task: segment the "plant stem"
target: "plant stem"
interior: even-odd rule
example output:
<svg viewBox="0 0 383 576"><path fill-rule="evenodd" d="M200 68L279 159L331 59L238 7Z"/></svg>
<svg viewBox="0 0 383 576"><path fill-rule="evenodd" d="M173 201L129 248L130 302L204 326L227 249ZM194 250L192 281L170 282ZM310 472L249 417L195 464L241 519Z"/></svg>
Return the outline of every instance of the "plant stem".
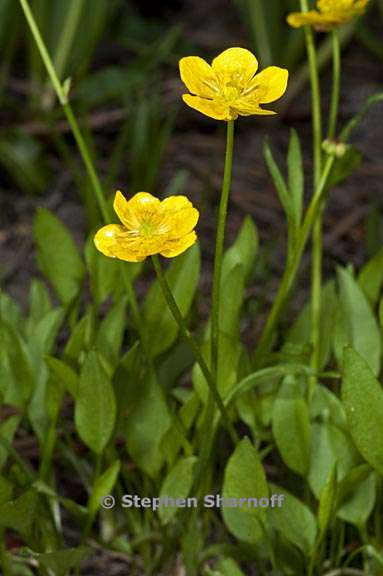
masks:
<svg viewBox="0 0 383 576"><path fill-rule="evenodd" d="M234 121L227 121L227 131L226 148L224 172L218 217L215 248L212 296L211 327L211 366L213 375L216 379L218 359L219 338L220 326L220 299L224 241L227 211L231 182L233 155L234 127Z"/></svg>
<svg viewBox="0 0 383 576"><path fill-rule="evenodd" d="M311 366L316 374L319 370L320 354L320 329L321 307L322 263L322 210L319 210L313 226L313 232L311 284L311 337L312 349ZM309 26L305 26L305 36L309 67L311 90L313 134L314 181L314 190L317 188L321 174L322 153L321 149L322 141L322 130L321 107L320 89L317 57L313 29ZM310 378L309 393L310 398L317 381L317 377L315 375ZM307 0L300 0L301 8L303 12L307 12L309 8Z"/></svg>
<svg viewBox="0 0 383 576"><path fill-rule="evenodd" d="M341 60L340 57L340 43L338 31L335 28L332 32L332 43L333 65L332 92L328 128L328 138L334 138L336 134L337 122L339 105L340 91Z"/></svg>
<svg viewBox="0 0 383 576"><path fill-rule="evenodd" d="M312 269L312 298L311 302L312 324L312 344L313 348L311 362L311 366L316 374L320 371L320 346L321 292L322 278L323 256L323 243L322 232L323 224L322 220L323 212L323 206L319 212L318 216L313 228ZM338 33L335 29L332 33L333 67L332 92L328 126L328 138L335 138L339 105L340 83L340 45ZM311 397L318 377L312 376L309 382L309 399ZM312 91L317 90L318 82L311 80ZM319 154L321 154L320 145L314 138L314 151L319 145ZM312 66L310 63L310 75L313 79L313 74L311 74ZM320 107L320 103L315 98L316 105ZM316 128L314 123L313 127L315 135Z"/></svg>
<svg viewBox="0 0 383 576"><path fill-rule="evenodd" d="M194 338L190 333L185 323L184 319L167 281L166 277L163 272L159 259L157 255L152 255L152 260L159 284L170 311L178 325L181 335L189 346L205 378L222 417L223 422L235 444L238 440L236 432L229 418L225 407L217 389L216 383L204 359Z"/></svg>
<svg viewBox="0 0 383 576"><path fill-rule="evenodd" d="M295 280L303 253L314 222L321 207L326 184L328 177L334 161L334 157L330 156L327 160L318 186L307 210L290 263L286 269L273 304L254 354L254 358L255 366L262 365L264 356L269 350L274 334L275 328L289 292Z"/></svg>
<svg viewBox="0 0 383 576"><path fill-rule="evenodd" d="M107 223L111 220L111 216L105 196L99 179L94 166L90 151L81 131L68 100L68 96L63 87L59 79L56 71L27 0L19 0L21 6L39 52L55 92L62 107L71 129L86 169L90 181L96 197L104 222ZM121 272L127 293L135 324L140 337L141 343L145 351L148 358L150 358L146 345L146 341L136 298L132 285L125 266L121 265Z"/></svg>

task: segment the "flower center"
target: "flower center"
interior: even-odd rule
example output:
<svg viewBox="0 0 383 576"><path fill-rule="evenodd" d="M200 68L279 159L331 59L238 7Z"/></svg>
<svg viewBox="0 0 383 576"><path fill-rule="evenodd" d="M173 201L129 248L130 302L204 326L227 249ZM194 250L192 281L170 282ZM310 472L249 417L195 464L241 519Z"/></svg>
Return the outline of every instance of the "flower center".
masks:
<svg viewBox="0 0 383 576"><path fill-rule="evenodd" d="M243 70L236 70L231 72L230 72L221 80L220 84L220 88L221 96L227 101L232 102L240 96L244 90L246 85L246 77Z"/></svg>
<svg viewBox="0 0 383 576"><path fill-rule="evenodd" d="M157 231L157 227L155 223L153 221L149 220L145 220L140 224L139 233L140 235L146 237L154 235Z"/></svg>

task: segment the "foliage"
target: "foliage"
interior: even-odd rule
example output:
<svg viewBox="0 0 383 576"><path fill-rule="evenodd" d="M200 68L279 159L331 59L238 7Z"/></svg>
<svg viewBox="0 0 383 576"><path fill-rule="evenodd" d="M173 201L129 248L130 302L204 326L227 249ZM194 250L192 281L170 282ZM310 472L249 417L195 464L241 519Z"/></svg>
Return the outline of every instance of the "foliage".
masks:
<svg viewBox="0 0 383 576"><path fill-rule="evenodd" d="M3 575L62 575L81 572L81 565L100 554L125 560L128 574L184 573L188 575L240 576L252 572L271 575L380 574L383 566L382 495L383 469L383 406L382 373L383 289L382 250L376 252L358 272L350 265L338 266L326 283L320 283L319 302L311 298L293 319L287 305L293 295L299 267L313 227L325 208L329 188L340 186L362 160L349 143L350 135L370 106L382 101L382 94L373 95L339 133L339 140L321 151L321 177L306 206L304 198L312 179L304 177L302 144L298 132L291 130L284 167L279 166L269 140L264 139L264 158L287 220L285 271L270 311L261 310L267 321L254 351L246 335L254 299L255 269L264 251L254 220L246 214L233 242L221 253L217 288L218 300L206 319L200 314L203 284L200 246L196 244L170 262L163 273L157 257L153 262L157 277L153 277L147 263L118 262L105 257L94 246L95 224L101 221L94 193L95 178L84 181L73 145L51 127L62 115L35 43L27 39L31 84L37 87L28 104L37 118L46 120L50 136L72 168L91 227L84 245L79 247L64 223L51 210L38 209L34 218L35 253L41 276L30 281L28 305L24 308L3 289L0 293L0 562ZM130 190L153 189L174 118L173 110L164 110L157 96L144 97L162 62L176 54L179 29L166 30L143 20L121 1L71 0L65 11L60 0L30 3L49 50L62 89L69 89L65 79L71 76L73 91L62 110L72 113L72 103L86 115L101 104L113 102L136 111L126 119L110 157L105 183L113 184L129 141ZM41 192L49 179L37 141L14 132L0 144L0 161L25 192ZM119 42L137 50L128 71L120 67L89 71L96 44L113 24ZM5 21L18 37L26 32L21 12L13 14L10 2L0 0L0 45L6 46ZM74 120L70 127L80 132L79 142L89 177L97 164L91 134ZM226 155L224 190L229 191L230 153ZM317 366L312 362L314 328L318 333ZM168 187L166 196L179 192L178 173ZM6 49L9 64L15 58L17 42ZM280 19L283 2L273 3L273 15ZM24 448L26 439L33 441L33 458ZM127 9L132 18L117 24ZM313 311L313 303L320 306L319 322Z"/></svg>

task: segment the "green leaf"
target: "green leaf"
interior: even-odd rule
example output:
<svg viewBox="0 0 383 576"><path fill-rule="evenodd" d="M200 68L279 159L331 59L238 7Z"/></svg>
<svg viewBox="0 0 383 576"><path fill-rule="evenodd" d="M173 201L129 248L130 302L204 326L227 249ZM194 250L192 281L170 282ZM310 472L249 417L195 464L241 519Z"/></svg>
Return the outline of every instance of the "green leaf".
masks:
<svg viewBox="0 0 383 576"><path fill-rule="evenodd" d="M81 356L81 352L88 351L94 342L95 328L95 316L94 309L91 307L85 315L75 326L64 349L64 359L76 364L78 363Z"/></svg>
<svg viewBox="0 0 383 576"><path fill-rule="evenodd" d="M226 252L224 256L222 270L222 276L226 277L230 272L232 270L240 265L242 266L244 275L246 281L248 280L254 268L255 260L257 255L259 244L258 234L256 226L250 216L246 216L239 231L235 241Z"/></svg>
<svg viewBox="0 0 383 576"><path fill-rule="evenodd" d="M243 438L238 444L228 461L225 468L222 494L224 498L236 498L237 502L241 498L258 498L268 498L269 492L264 471L256 450L248 438ZM249 543L255 543L262 539L263 531L261 522L265 521L265 509L258 507L247 507L246 502L244 507L232 508L226 507L222 508L222 513L225 524L230 532L241 541Z"/></svg>
<svg viewBox="0 0 383 576"><path fill-rule="evenodd" d="M293 213L291 200L287 186L283 176L277 164L274 159L270 146L266 138L263 145L263 152L266 163L273 180L275 186L281 203L289 221L293 220L292 219Z"/></svg>
<svg viewBox="0 0 383 576"><path fill-rule="evenodd" d="M38 366L41 366L41 356L45 354L50 354L54 346L57 335L63 322L65 313L62 308L56 308L46 312L48 313L34 323L33 327L30 328L28 338L29 345L35 362Z"/></svg>
<svg viewBox="0 0 383 576"><path fill-rule="evenodd" d="M309 468L310 452L310 429L309 412L307 404L304 399L304 390L297 379L293 376L288 376L284 380L274 404L272 426L273 434L279 451L285 463L290 469L303 476L307 474Z"/></svg>
<svg viewBox="0 0 383 576"><path fill-rule="evenodd" d="M320 369L324 368L329 362L331 350L331 340L327 335L332 334L335 321L336 312L338 307L338 301L335 289L335 282L329 281L323 287L321 293L321 307L320 330ZM286 342L282 350L287 353L292 346L303 348L310 345L311 339L311 306L308 302L299 314L289 331L286 338Z"/></svg>
<svg viewBox="0 0 383 576"><path fill-rule="evenodd" d="M80 289L84 275L84 266L76 246L69 232L63 223L53 214L47 210L43 209L39 209L34 224L34 230L37 247L38 262L42 271L52 284L61 301L65 304L70 303L77 295Z"/></svg>
<svg viewBox="0 0 383 576"><path fill-rule="evenodd" d="M101 323L96 336L96 346L113 368L118 361L119 356L123 340L124 333L126 325L126 298L120 298L112 307Z"/></svg>
<svg viewBox="0 0 383 576"><path fill-rule="evenodd" d="M178 499L186 499L190 492L193 481L193 472L196 461L196 457L192 456L190 457L180 459L170 471L164 480L160 490L160 497L168 496L169 498ZM158 514L163 524L167 524L176 514L178 510L178 507L167 506L169 507L161 506L163 507L158 508Z"/></svg>
<svg viewBox="0 0 383 576"><path fill-rule="evenodd" d="M76 399L78 394L79 382L79 378L76 372L67 364L63 361L59 359L52 356L45 356L44 360L48 367L53 380L57 380L61 384L67 389L74 399Z"/></svg>
<svg viewBox="0 0 383 576"><path fill-rule="evenodd" d="M34 384L32 367L25 343L19 335L15 332L13 328L5 323L0 321L0 392L3 396L3 402L14 406L18 408L23 409L30 397Z"/></svg>
<svg viewBox="0 0 383 576"><path fill-rule="evenodd" d="M289 363L291 364L273 366L258 370L250 374L238 382L230 392L225 399L225 404L229 405L233 400L237 398L258 386L263 385L267 385L274 379L289 375L310 375L311 371L306 365Z"/></svg>
<svg viewBox="0 0 383 576"><path fill-rule="evenodd" d="M289 542L298 548L308 557L312 554L317 534L317 525L315 517L309 508L302 502L283 488L273 484L269 484L271 494L283 495L283 501L281 506L277 505L268 509L267 517L274 529L287 539Z"/></svg>
<svg viewBox="0 0 383 576"><path fill-rule="evenodd" d="M13 486L11 482L10 482L5 478L1 476L0 477L0 506L5 503L10 501L12 497L13 491Z"/></svg>
<svg viewBox="0 0 383 576"><path fill-rule="evenodd" d="M116 412L116 406L113 388L98 355L96 351L91 351L87 356L81 371L80 381L75 408L75 422L78 433L85 444L97 454L102 453L112 434L114 428Z"/></svg>
<svg viewBox="0 0 383 576"><path fill-rule="evenodd" d="M97 478L92 488L92 492L88 504L88 513L92 518L96 514L100 506L100 501L103 496L111 494L117 480L120 469L121 464L119 460L116 460L102 475Z"/></svg>
<svg viewBox="0 0 383 576"><path fill-rule="evenodd" d="M171 419L164 395L154 374L144 376L143 381L131 380L126 381L127 391L126 401L128 406L128 414L123 428L127 439L127 445L128 451L132 458L142 470L150 476L155 477L163 464L165 456L161 450L162 441L171 424Z"/></svg>
<svg viewBox="0 0 383 576"><path fill-rule="evenodd" d="M364 464L351 470L347 476L343 479L338 488L338 503L337 516L346 522L353 524L359 528L365 525L374 507L376 496L376 477L368 465Z"/></svg>
<svg viewBox="0 0 383 576"><path fill-rule="evenodd" d="M3 420L0 424L0 437L5 439L8 444L12 445L13 438L15 434L21 419L21 416L15 415ZM2 469L8 457L8 452L4 446L0 443L0 470Z"/></svg>
<svg viewBox="0 0 383 576"><path fill-rule="evenodd" d="M383 282L383 247L363 268L360 273L358 279L358 284L366 296L373 307L377 304L381 293Z"/></svg>
<svg viewBox="0 0 383 576"><path fill-rule="evenodd" d="M325 485L333 466L337 463L337 480L340 481L352 468L360 463L361 459L348 434L344 431L329 422L324 421L320 423L312 423L310 468L308 477L309 485L318 500Z"/></svg>
<svg viewBox="0 0 383 576"><path fill-rule="evenodd" d="M0 289L0 321L3 321L7 324L12 327L15 332L23 336L24 330L25 320L22 312L20 307L14 299Z"/></svg>
<svg viewBox="0 0 383 576"><path fill-rule="evenodd" d="M295 225L296 229L300 226L302 215L302 207L304 188L304 177L302 157L300 142L299 137L295 129L291 129L291 132L287 158L288 170L288 185Z"/></svg>
<svg viewBox="0 0 383 576"><path fill-rule="evenodd" d="M347 432L348 428L346 413L342 404L338 397L327 388L319 383L315 388L315 390L310 405L310 416L312 420L321 421L327 421L341 429Z"/></svg>
<svg viewBox="0 0 383 576"><path fill-rule="evenodd" d="M38 493L34 490L28 490L18 498L0 505L0 527L10 528L18 532L23 536L28 537L36 518L38 502Z"/></svg>
<svg viewBox="0 0 383 576"><path fill-rule="evenodd" d="M383 416L383 391L365 359L355 350L348 346L344 352L342 392L342 399L346 412L352 437L358 449L367 462L383 475L383 445L381 441Z"/></svg>
<svg viewBox="0 0 383 576"><path fill-rule="evenodd" d="M119 278L119 262L111 258L106 257L95 248L93 239L94 235L92 234L89 238L85 248L85 257L87 266L90 276L90 286L94 299L97 304L101 304L109 296L116 286Z"/></svg>
<svg viewBox="0 0 383 576"><path fill-rule="evenodd" d="M337 493L337 475L336 464L334 464L330 470L320 494L318 512L318 524L319 522L320 535L323 536L327 529L333 516Z"/></svg>
<svg viewBox="0 0 383 576"><path fill-rule="evenodd" d="M44 283L37 279L32 279L29 294L29 314L28 321L32 324L39 321L43 317L45 317L52 308L51 301L48 291Z"/></svg>
<svg viewBox="0 0 383 576"><path fill-rule="evenodd" d="M223 276L220 301L220 331L218 336L219 342L219 347L217 375L217 382L218 390L222 396L226 396L235 384L237 380L237 369L241 353L240 338L240 314L242 305L244 290L244 278L242 265L238 265L230 270ZM198 364L195 364L193 371L193 385L202 401L206 402L208 397L208 387L206 381ZM210 325L205 334L205 342L202 351L208 366L210 362Z"/></svg>
<svg viewBox="0 0 383 576"><path fill-rule="evenodd" d="M216 564L215 568L220 576L244 576L244 574L236 562L231 558L223 558Z"/></svg>
<svg viewBox="0 0 383 576"><path fill-rule="evenodd" d="M169 310L157 280L151 286L146 297L143 308L144 323L146 334L147 342L153 358L166 350L175 342L178 332L178 326ZM197 244L180 256L173 260L169 268L166 273L166 277L175 299L184 317L186 316L190 309L198 283L200 267L200 252Z"/></svg>
<svg viewBox="0 0 383 576"><path fill-rule="evenodd" d="M59 550L52 552L37 555L36 558L41 566L55 574L55 576L65 576L70 571L75 568L86 558L90 555L92 551L90 547L81 546L76 548L70 548L63 550Z"/></svg>
<svg viewBox="0 0 383 576"><path fill-rule="evenodd" d="M379 374L381 351L381 334L376 320L367 299L350 272L338 267L339 296L340 304L339 314L337 320L334 344L335 352L339 366L342 366L343 350L345 346L350 345L366 360L372 370L375 374Z"/></svg>

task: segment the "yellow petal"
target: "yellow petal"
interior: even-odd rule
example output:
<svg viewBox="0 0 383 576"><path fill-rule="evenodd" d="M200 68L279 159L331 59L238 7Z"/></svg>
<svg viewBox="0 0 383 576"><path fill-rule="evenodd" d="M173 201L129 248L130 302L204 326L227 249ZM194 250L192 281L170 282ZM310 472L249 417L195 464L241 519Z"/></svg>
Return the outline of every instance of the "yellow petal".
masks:
<svg viewBox="0 0 383 576"><path fill-rule="evenodd" d="M277 112L270 110L261 108L257 102L253 104L245 99L239 99L236 103L236 108L241 116L260 115L275 115Z"/></svg>
<svg viewBox="0 0 383 576"><path fill-rule="evenodd" d="M126 199L120 191L117 191L114 200L113 207L118 217L123 224L129 229L133 229L137 228L138 224L137 220L135 216L130 207L130 202L126 200Z"/></svg>
<svg viewBox="0 0 383 576"><path fill-rule="evenodd" d="M298 28L306 25L310 25L316 28L316 29L326 31L338 26L345 22L347 19L340 17L339 14L334 14L320 13L314 10L304 13L300 12L288 14L287 21L292 27Z"/></svg>
<svg viewBox="0 0 383 576"><path fill-rule="evenodd" d="M248 89L249 93L248 97L244 96L242 98L249 98L250 102L258 101L258 103L268 103L273 102L281 97L286 91L288 79L288 70L271 65L255 76Z"/></svg>
<svg viewBox="0 0 383 576"><path fill-rule="evenodd" d="M325 12L334 14L341 11L347 11L353 8L354 0L318 0L317 7L320 12Z"/></svg>
<svg viewBox="0 0 383 576"><path fill-rule="evenodd" d="M187 234L195 228L199 218L199 213L186 196L180 195L176 196L172 196L165 199L161 202L161 207L167 220L171 226L171 230L169 233L169 237L179 237Z"/></svg>
<svg viewBox="0 0 383 576"><path fill-rule="evenodd" d="M156 214L158 212L160 205L160 200L148 193L142 192L136 193L128 202L120 192L117 191L114 202L114 209L123 225L130 230L137 230L142 222L144 220L149 218L152 214Z"/></svg>
<svg viewBox="0 0 383 576"><path fill-rule="evenodd" d="M186 235L181 238L170 240L168 241L160 252L162 256L169 258L177 256L185 251L196 242L197 237L194 231Z"/></svg>
<svg viewBox="0 0 383 576"><path fill-rule="evenodd" d="M181 79L191 93L202 97L211 98L217 94L218 88L216 76L210 65L206 61L199 57L193 56L182 58L179 63L180 73Z"/></svg>
<svg viewBox="0 0 383 576"><path fill-rule="evenodd" d="M233 47L226 50L214 59L212 63L212 68L219 78L221 78L234 73L238 73L239 82L244 84L252 78L258 69L258 62L255 56L247 49L237 47Z"/></svg>
<svg viewBox="0 0 383 576"><path fill-rule="evenodd" d="M205 115L214 119L221 120L227 120L236 119L231 114L229 105L225 103L219 101L215 101L202 98L188 94L184 94L182 97L184 102L192 108L197 110Z"/></svg>
<svg viewBox="0 0 383 576"><path fill-rule="evenodd" d="M130 262L138 262L144 260L147 254L142 249L140 239L130 237L128 232L124 226L113 224L104 227L98 230L94 238L94 242L97 249L105 255L109 257L116 258Z"/></svg>

